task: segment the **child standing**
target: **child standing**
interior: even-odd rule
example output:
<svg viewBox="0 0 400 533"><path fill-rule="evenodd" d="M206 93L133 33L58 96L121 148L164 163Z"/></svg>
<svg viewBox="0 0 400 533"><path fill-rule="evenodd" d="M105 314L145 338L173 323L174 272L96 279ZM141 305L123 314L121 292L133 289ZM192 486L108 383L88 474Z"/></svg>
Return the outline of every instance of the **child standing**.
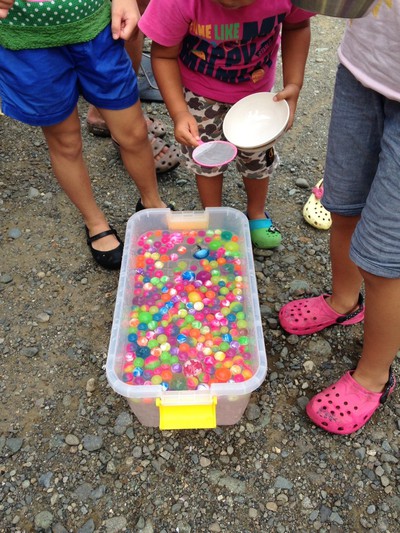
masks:
<svg viewBox="0 0 400 533"><path fill-rule="evenodd" d="M139 100L136 77L124 48L123 40L129 39L137 29L139 14L136 3L129 0L110 0L60 0L36 2L17 0L0 0L0 93L3 113L32 126L41 126L48 145L53 171L60 185L83 216L88 245L95 260L104 268L115 269L120 268L123 245L115 230L109 226L105 216L94 199L87 168L82 155L82 139L77 104L80 93L89 102L99 108L115 139L119 143L124 164L139 190L141 196L136 208L165 207L159 195L152 151L147 134L147 128Z"/></svg>
<svg viewBox="0 0 400 533"><path fill-rule="evenodd" d="M200 139L204 141L221 139L223 119L231 106L241 98L253 93L272 90L275 79L276 65L282 30L282 56L284 89L275 96L277 100L286 99L290 108L289 128L292 124L299 94L302 86L310 39L309 19L312 15L293 7L289 0L152 0L139 23L140 29L153 41L151 51L153 71L174 125L176 140L182 144L182 150L188 167L194 171L200 197L203 207L221 206L222 200L222 185L225 166L208 169L196 165L191 158L193 148L199 145ZM247 198L247 210L253 244L264 249L276 247L281 243L281 235L265 211L269 178L276 163L273 149L267 151L238 151L237 167L242 176Z"/></svg>
<svg viewBox="0 0 400 533"><path fill-rule="evenodd" d="M400 347L400 69L399 61L400 41L400 1L390 3L382 2L376 3L366 16L348 23L339 51L340 64L337 73L328 143L322 203L332 215L330 246L332 269L332 293L288 303L280 311L280 323L287 332L299 335L311 334L334 324L347 326L364 320L364 343L361 356L355 369L347 373L335 383L312 398L306 408L307 414L315 424L329 432L348 435L360 429L394 390L395 380L391 366ZM360 292L363 281L365 289L365 310Z"/></svg>

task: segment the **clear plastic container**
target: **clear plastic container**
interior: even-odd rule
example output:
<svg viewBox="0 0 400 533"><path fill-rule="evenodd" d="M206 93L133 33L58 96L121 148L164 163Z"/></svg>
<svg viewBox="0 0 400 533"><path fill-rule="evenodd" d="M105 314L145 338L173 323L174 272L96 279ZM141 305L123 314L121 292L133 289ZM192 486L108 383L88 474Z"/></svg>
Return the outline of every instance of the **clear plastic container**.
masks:
<svg viewBox="0 0 400 533"><path fill-rule="evenodd" d="M165 429L196 429L235 424L239 421L249 401L252 392L260 386L266 376L267 364L248 221L244 214L235 209L222 207L196 211L173 212L168 209L147 209L133 215L128 221L106 369L108 381L114 391L126 398L132 411L143 425Z"/></svg>

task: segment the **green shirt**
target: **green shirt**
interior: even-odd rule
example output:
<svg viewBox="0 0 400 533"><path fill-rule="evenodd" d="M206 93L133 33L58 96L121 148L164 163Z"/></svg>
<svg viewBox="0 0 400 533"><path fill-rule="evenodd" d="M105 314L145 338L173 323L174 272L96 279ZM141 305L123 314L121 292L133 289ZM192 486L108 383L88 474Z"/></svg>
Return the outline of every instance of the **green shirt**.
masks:
<svg viewBox="0 0 400 533"><path fill-rule="evenodd" d="M16 0L6 19L0 19L0 45L6 48L15 50L52 47L87 42L93 39L111 22L111 5L109 0L51 0L40 2L31 2L24 0Z"/></svg>

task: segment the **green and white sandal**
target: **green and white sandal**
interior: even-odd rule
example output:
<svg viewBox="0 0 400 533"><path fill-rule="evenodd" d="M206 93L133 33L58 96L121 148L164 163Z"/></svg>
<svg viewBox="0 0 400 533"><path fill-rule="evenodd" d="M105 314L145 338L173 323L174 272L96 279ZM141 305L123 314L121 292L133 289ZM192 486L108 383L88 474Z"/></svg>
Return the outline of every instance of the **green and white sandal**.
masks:
<svg viewBox="0 0 400 533"><path fill-rule="evenodd" d="M266 217L262 219L249 220L251 239L254 246L261 249L270 249L278 247L281 244L282 238L281 234L278 230L274 225L272 220L269 217L267 213L265 213Z"/></svg>

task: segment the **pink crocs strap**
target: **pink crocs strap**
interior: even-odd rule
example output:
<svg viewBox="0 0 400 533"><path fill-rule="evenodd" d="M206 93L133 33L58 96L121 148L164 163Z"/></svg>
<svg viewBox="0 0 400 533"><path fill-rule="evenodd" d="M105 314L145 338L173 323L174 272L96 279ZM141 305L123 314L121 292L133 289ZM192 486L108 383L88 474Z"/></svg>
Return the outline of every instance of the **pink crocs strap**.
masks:
<svg viewBox="0 0 400 533"><path fill-rule="evenodd" d="M319 187L314 187L313 186L312 191L315 197L319 200L323 197L323 193L324 191L323 186Z"/></svg>

